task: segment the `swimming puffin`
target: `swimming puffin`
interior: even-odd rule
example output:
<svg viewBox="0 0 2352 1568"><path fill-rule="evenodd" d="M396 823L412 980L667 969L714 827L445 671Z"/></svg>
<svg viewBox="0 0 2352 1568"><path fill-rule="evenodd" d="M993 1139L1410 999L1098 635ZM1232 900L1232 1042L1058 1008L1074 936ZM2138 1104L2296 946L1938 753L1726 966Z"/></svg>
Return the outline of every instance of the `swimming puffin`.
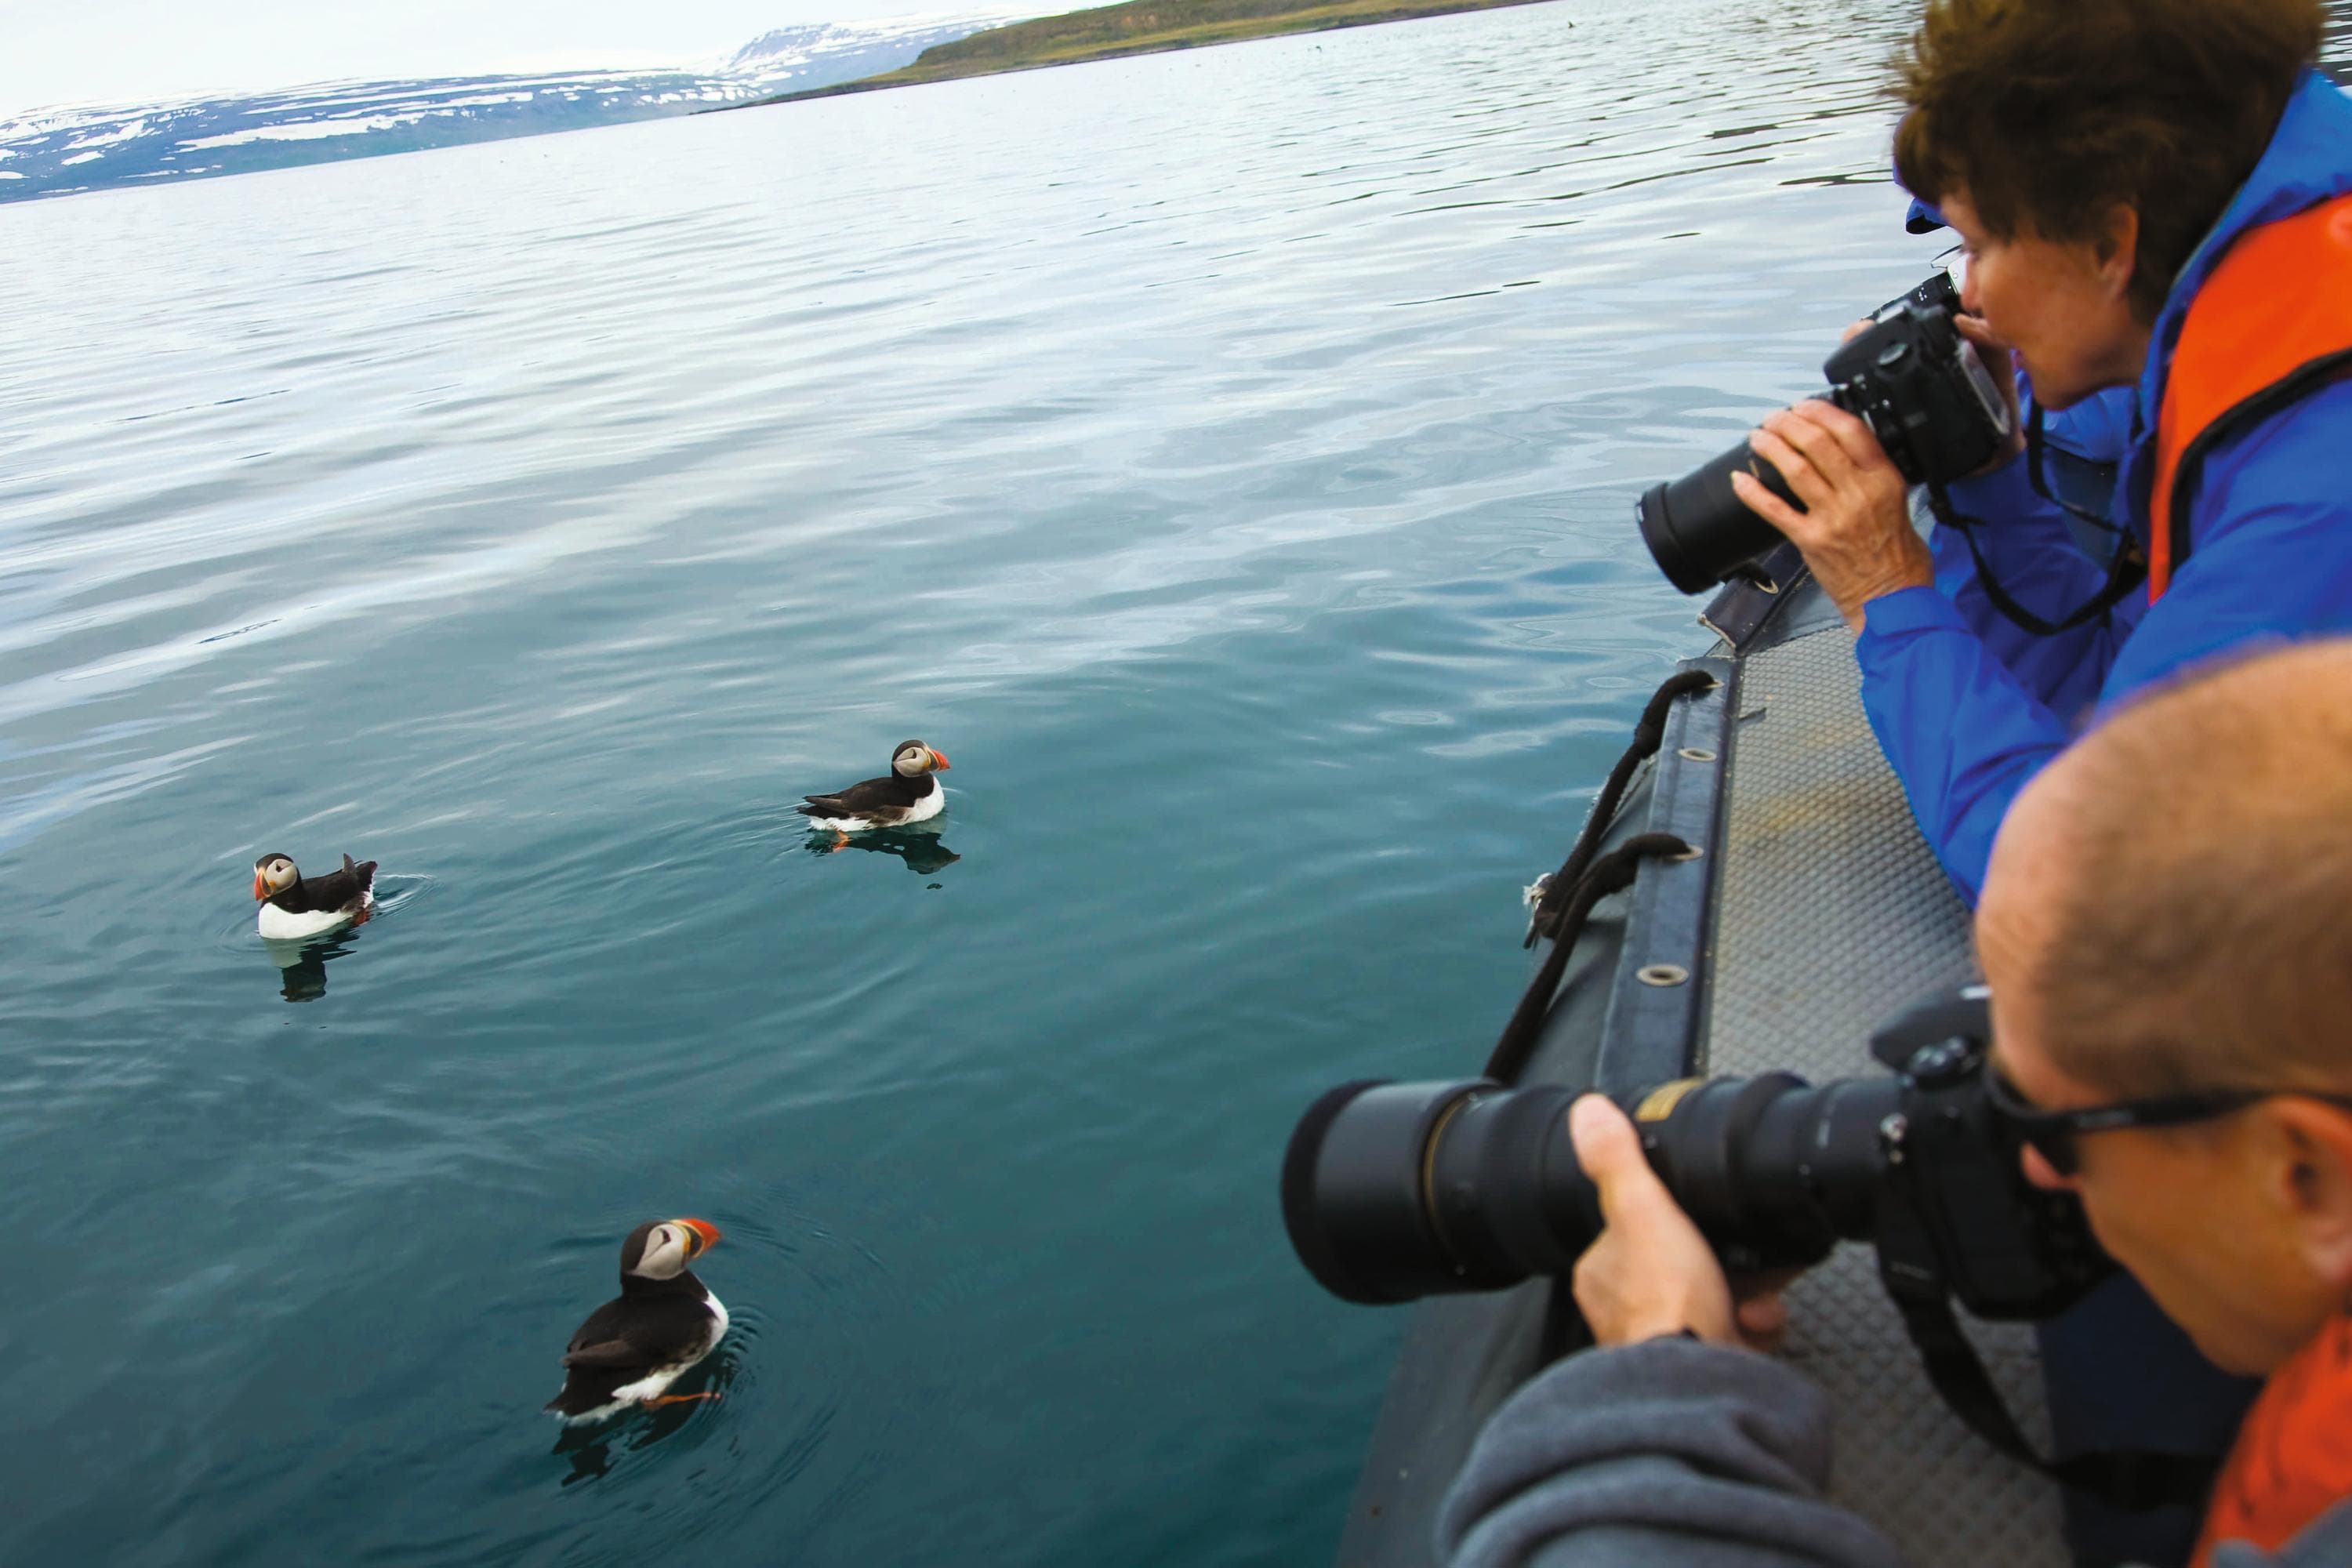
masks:
<svg viewBox="0 0 2352 1568"><path fill-rule="evenodd" d="M936 817L944 808L944 792L933 774L950 768L949 759L919 740L909 740L894 748L890 775L866 780L835 794L809 795L797 809L816 826L834 831L837 847L845 843L847 833L901 826Z"/></svg>
<svg viewBox="0 0 2352 1568"><path fill-rule="evenodd" d="M257 921L258 933L268 939L300 939L317 935L347 923L365 921L373 905L372 884L377 862L356 863L345 853L341 869L318 878L303 879L289 857L271 852L256 859L252 893L260 905Z"/></svg>
<svg viewBox="0 0 2352 1568"><path fill-rule="evenodd" d="M729 1312L686 1265L721 1239L718 1228L698 1218L675 1218L641 1224L624 1241L621 1257L621 1295L594 1310L572 1335L562 1361L567 1374L563 1388L543 1409L574 1424L601 1420L631 1405L656 1406L718 1398L714 1392L672 1396L667 1387L715 1348L729 1326Z"/></svg>

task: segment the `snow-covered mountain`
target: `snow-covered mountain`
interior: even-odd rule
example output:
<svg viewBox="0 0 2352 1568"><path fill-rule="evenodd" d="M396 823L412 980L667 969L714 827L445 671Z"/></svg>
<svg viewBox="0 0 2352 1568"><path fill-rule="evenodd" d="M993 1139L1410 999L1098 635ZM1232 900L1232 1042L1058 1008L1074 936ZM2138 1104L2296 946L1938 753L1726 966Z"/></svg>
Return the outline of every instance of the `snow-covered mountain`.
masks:
<svg viewBox="0 0 2352 1568"><path fill-rule="evenodd" d="M957 15L930 14L852 23L814 23L778 28L755 38L730 56L720 68L727 75L754 75L764 84L759 91L767 93L814 87L897 68L931 46L1035 14L1032 11L996 11ZM854 60L856 68L842 75L840 67Z"/></svg>
<svg viewBox="0 0 2352 1568"><path fill-rule="evenodd" d="M819 87L897 68L932 46L1035 13L1024 10L937 13L867 22L813 24L772 30L719 62L645 69L320 84L270 92L135 106L62 108L0 118L0 202L184 179L571 130L671 115L801 89Z"/></svg>

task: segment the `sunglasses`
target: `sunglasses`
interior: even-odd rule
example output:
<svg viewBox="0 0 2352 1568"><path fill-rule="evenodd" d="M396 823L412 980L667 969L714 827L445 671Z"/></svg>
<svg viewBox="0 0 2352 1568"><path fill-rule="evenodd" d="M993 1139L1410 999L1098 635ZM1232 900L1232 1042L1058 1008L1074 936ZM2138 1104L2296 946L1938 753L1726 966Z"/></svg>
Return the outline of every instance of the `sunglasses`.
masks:
<svg viewBox="0 0 2352 1568"><path fill-rule="evenodd" d="M2352 1109L2352 1098L2292 1089L2223 1089L2195 1091L2063 1110L2044 1110L2027 1100L1997 1067L1988 1067L1982 1078L1986 1100L2058 1174L2070 1177L2077 1173L2080 1163L2079 1137L2125 1128L2159 1128L2190 1124L2228 1115L2263 1100L2284 1094L2295 1094Z"/></svg>

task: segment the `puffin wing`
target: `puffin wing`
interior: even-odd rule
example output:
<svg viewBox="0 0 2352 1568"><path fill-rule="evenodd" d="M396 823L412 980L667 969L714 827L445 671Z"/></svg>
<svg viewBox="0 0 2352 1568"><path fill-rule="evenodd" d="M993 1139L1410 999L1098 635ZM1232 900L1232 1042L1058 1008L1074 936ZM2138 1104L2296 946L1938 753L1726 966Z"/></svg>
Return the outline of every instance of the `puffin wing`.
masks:
<svg viewBox="0 0 2352 1568"><path fill-rule="evenodd" d="M805 796L807 804L796 809L812 817L861 817L872 820L892 820L904 814L914 799L908 782L893 777L867 779L835 794Z"/></svg>
<svg viewBox="0 0 2352 1568"><path fill-rule="evenodd" d="M604 1411L622 1390L661 1365L661 1358L628 1331L628 1321L618 1310L622 1302L606 1302L587 1317L564 1350L564 1384L546 1405L547 1410L572 1420Z"/></svg>
<svg viewBox="0 0 2352 1568"><path fill-rule="evenodd" d="M613 1404L621 1390L666 1367L688 1359L698 1343L699 1304L682 1300L656 1303L622 1298L601 1306L574 1333L561 1361L565 1370L564 1385L544 1409L572 1418L590 1416Z"/></svg>
<svg viewBox="0 0 2352 1568"><path fill-rule="evenodd" d="M566 1369L583 1368L626 1370L650 1367L656 1364L643 1347L625 1338L607 1340L584 1345L576 1343L564 1353L561 1363Z"/></svg>
<svg viewBox="0 0 2352 1568"><path fill-rule="evenodd" d="M301 879L304 900L312 910L332 910L348 909L360 903L369 890L377 866L377 862L356 863L345 853L341 868L320 877Z"/></svg>
<svg viewBox="0 0 2352 1568"><path fill-rule="evenodd" d="M673 1363L700 1347L710 1315L698 1300L680 1297L657 1300L621 1298L602 1307L576 1330L562 1359L564 1367L603 1370L647 1370Z"/></svg>

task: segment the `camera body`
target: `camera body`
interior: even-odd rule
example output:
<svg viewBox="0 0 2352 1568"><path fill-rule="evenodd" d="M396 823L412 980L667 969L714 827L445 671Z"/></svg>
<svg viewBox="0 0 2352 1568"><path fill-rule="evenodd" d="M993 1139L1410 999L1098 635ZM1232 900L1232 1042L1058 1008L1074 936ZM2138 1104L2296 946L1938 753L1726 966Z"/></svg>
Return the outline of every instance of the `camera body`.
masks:
<svg viewBox="0 0 2352 1568"><path fill-rule="evenodd" d="M1840 347L1822 366L1833 403L1867 421L1885 452L1909 483L1949 482L1984 465L2011 436L2013 424L2007 401L1969 341L1958 331L1958 297L1948 278L1940 272L1874 314L1871 326Z"/></svg>
<svg viewBox="0 0 2352 1568"><path fill-rule="evenodd" d="M2113 1270L2074 1198L2025 1181L2016 1137L1983 1094L1988 1027L1982 991L1974 989L1911 1011L1874 1037L1873 1053L1895 1074L1811 1086L1792 1075L1667 1082L1622 1100L1654 1169L1733 1273L1801 1267L1819 1261L1840 1238L1876 1243L1890 1287L1934 1289L1986 1319L2040 1319L2062 1310ZM1596 1191L1577 1164L1567 1114L1580 1091L1555 1086L1517 1089L1471 1082L1339 1085L1304 1115L1286 1153L1282 1178L1285 1220L1299 1258L1328 1290L1352 1302L1399 1302L1437 1293L1503 1289L1537 1274L1565 1275L1602 1228Z"/></svg>
<svg viewBox="0 0 2352 1568"><path fill-rule="evenodd" d="M1939 273L1872 314L1869 326L1838 349L1823 364L1828 401L1866 421L1889 458L1909 483L1940 485L1971 473L1990 461L2012 434L2013 417L2004 395L1955 322L1959 300L1948 278ZM1782 539L1779 531L1739 500L1731 487L1731 474L1745 468L1791 506L1802 507L1776 469L1742 443L1681 479L1654 486L1636 503L1642 535L1661 569L1679 590L1695 594L1739 574Z"/></svg>
<svg viewBox="0 0 2352 1568"><path fill-rule="evenodd" d="M1990 1036L1984 988L1973 986L1907 1012L1872 1037L1873 1057L1899 1074L1901 1126L1882 1131L1885 1154L1873 1232L1884 1275L1908 1274L1921 1287L1937 1284L1979 1319L2039 1321L2064 1310L2116 1269L2092 1233L2080 1204L2071 1194L2034 1186L2023 1174L2021 1140L1983 1090Z"/></svg>

